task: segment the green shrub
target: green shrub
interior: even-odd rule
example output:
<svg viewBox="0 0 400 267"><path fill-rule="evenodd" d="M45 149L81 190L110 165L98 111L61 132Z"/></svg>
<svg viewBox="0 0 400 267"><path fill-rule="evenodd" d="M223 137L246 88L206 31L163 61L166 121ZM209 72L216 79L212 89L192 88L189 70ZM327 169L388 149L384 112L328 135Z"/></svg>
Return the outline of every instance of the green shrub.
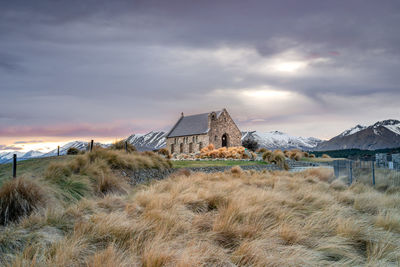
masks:
<svg viewBox="0 0 400 267"><path fill-rule="evenodd" d="M80 150L74 147L70 147L67 151L67 155L78 155L80 152Z"/></svg>
<svg viewBox="0 0 400 267"><path fill-rule="evenodd" d="M80 168L84 168L78 164L81 163L84 156L78 156L70 162L66 164L64 163L51 163L46 170L44 175L44 179L54 185L59 189L60 194L65 201L72 201L81 199L83 197L88 195L91 191L90 185L87 177L81 175L75 174L79 172L74 167L80 166Z"/></svg>
<svg viewBox="0 0 400 267"><path fill-rule="evenodd" d="M255 140L249 139L245 139L244 141L243 139L242 146L244 147L251 151L253 151L253 152L257 150L259 146L258 142Z"/></svg>

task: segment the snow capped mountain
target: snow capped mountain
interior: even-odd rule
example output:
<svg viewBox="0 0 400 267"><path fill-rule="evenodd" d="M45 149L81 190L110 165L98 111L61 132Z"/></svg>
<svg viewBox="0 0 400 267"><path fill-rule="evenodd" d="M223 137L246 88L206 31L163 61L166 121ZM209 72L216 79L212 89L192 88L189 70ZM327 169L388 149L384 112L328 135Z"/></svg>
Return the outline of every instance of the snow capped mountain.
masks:
<svg viewBox="0 0 400 267"><path fill-rule="evenodd" d="M24 158L29 158L40 157L44 155L44 153L39 151L31 150L29 151L22 156Z"/></svg>
<svg viewBox="0 0 400 267"><path fill-rule="evenodd" d="M352 128L345 131L338 136L348 136L356 133L367 128L366 126L358 125L356 125L356 126Z"/></svg>
<svg viewBox="0 0 400 267"><path fill-rule="evenodd" d="M311 137L307 138L302 137L292 136L288 134L277 131L273 131L264 133L255 131L252 132L242 132L242 140L249 139L256 140L260 146L271 150L278 149L286 150L293 149L311 150L314 148L323 141L316 138Z"/></svg>
<svg viewBox="0 0 400 267"><path fill-rule="evenodd" d="M4 163L11 162L12 158L13 158L13 154L17 154L17 158L23 157L22 156L26 153L23 152L15 151L8 151L6 152L0 152L0 163Z"/></svg>
<svg viewBox="0 0 400 267"><path fill-rule="evenodd" d="M242 132L242 140L249 139L255 140L259 143L260 147L264 147L272 150L277 149L325 150L335 150L356 148L361 149L368 149L372 150L376 149L400 147L400 120L387 120L379 121L372 125L368 126L357 125L354 127L345 131L328 141L323 141L319 139L311 137L307 138L294 136L277 131L265 132L252 131ZM162 131L152 131L145 134L133 134L126 139L130 143L136 147L139 151L154 150L162 148L166 146L165 138L166 133ZM18 160L22 160L31 158L57 156L57 148L49 152L45 153L38 151L19 152L21 151L0 151L0 163L7 163L12 161L13 154L17 154ZM68 149L72 147L82 150L86 150L88 146L88 142L80 141L72 141L60 147L60 155L65 155ZM107 147L108 145L97 143L95 144Z"/></svg>
<svg viewBox="0 0 400 267"><path fill-rule="evenodd" d="M8 163L12 161L13 155L13 154L17 154L17 159L18 161L32 158L45 157L57 156L57 149L55 149L46 153L45 153L38 151L33 150L26 152L14 151L0 152L0 164L3 163ZM66 144L60 147L60 155L66 155L69 148L73 147L78 149L81 150L85 150L87 149L89 144L88 142L80 141L74 141ZM99 145L103 147L107 147L108 145L107 144L95 143L95 145Z"/></svg>
<svg viewBox="0 0 400 267"><path fill-rule="evenodd" d="M379 121L372 125L368 126L362 126L358 125L329 140L318 145L317 150L330 150L353 149L362 149L371 150L400 147L400 121L391 119L392 120L387 120Z"/></svg>
<svg viewBox="0 0 400 267"><path fill-rule="evenodd" d="M5 152L0 152L0 164L3 163L7 163L12 162L13 154L17 154L17 158L18 160L22 160L30 158L39 157L43 155L43 153L39 151L34 151L32 150L28 152L13 151Z"/></svg>
<svg viewBox="0 0 400 267"><path fill-rule="evenodd" d="M146 134L133 134L126 139L129 143L136 147L137 150L139 151L154 150L162 148L166 146L166 142L165 139L166 133L161 131L152 131Z"/></svg>
<svg viewBox="0 0 400 267"><path fill-rule="evenodd" d="M400 135L400 122L399 120L395 120L391 119L392 120L388 120L380 121L369 127L373 127L375 129L379 129L379 127L384 127L389 130L396 134L396 135Z"/></svg>
<svg viewBox="0 0 400 267"><path fill-rule="evenodd" d="M89 143L84 141L72 141L60 147L60 155L66 155L69 148L76 148L80 150L87 150ZM57 155L57 149L55 149L43 155L44 157L55 156ZM100 143L96 143L96 145L101 145Z"/></svg>
<svg viewBox="0 0 400 267"><path fill-rule="evenodd" d="M293 149L297 148L300 149L309 150L317 146L322 141L316 138L307 138L291 136L287 134L280 132L276 131L272 132L264 133L254 131L252 132L242 132L242 140L250 138L255 140L259 143L261 147L265 147L269 149ZM134 134L127 138L127 141L136 147L140 151L150 150L154 150L162 148L166 146L165 140L166 132L161 132L153 131L146 134Z"/></svg>

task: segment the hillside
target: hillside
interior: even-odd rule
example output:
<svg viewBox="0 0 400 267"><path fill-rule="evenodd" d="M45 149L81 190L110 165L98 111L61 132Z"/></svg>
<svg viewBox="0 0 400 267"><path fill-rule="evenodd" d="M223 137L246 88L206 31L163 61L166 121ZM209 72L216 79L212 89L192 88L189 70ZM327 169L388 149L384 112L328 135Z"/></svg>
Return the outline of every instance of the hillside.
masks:
<svg viewBox="0 0 400 267"><path fill-rule="evenodd" d="M318 145L315 150L335 150L352 149L373 150L400 147L400 121L396 120L383 120L369 126L363 126L359 125L347 130L335 137Z"/></svg>

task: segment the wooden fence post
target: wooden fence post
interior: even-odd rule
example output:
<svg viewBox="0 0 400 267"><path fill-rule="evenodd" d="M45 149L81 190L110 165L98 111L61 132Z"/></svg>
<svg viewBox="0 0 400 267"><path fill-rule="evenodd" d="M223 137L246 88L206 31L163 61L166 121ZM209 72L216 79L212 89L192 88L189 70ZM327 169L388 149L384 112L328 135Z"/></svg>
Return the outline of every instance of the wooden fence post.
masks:
<svg viewBox="0 0 400 267"><path fill-rule="evenodd" d="M60 156L60 146L58 146L57 149L57 156Z"/></svg>
<svg viewBox="0 0 400 267"><path fill-rule="evenodd" d="M353 179L353 169L352 162L350 159L349 164L349 183L351 186Z"/></svg>
<svg viewBox="0 0 400 267"><path fill-rule="evenodd" d="M91 140L90 147L90 152L92 152L94 143L94 140Z"/></svg>
<svg viewBox="0 0 400 267"><path fill-rule="evenodd" d="M17 155L15 154L13 154L13 178L16 178L17 164Z"/></svg>
<svg viewBox="0 0 400 267"><path fill-rule="evenodd" d="M125 141L125 150L127 154L128 152L128 143L129 142Z"/></svg>
<svg viewBox="0 0 400 267"><path fill-rule="evenodd" d="M375 179L375 166L374 161L370 162L372 163L372 180L374 187L376 182Z"/></svg>
<svg viewBox="0 0 400 267"><path fill-rule="evenodd" d="M333 161L334 173L335 177L338 178L339 176L338 170L339 168L338 164L339 165L337 160L335 160Z"/></svg>

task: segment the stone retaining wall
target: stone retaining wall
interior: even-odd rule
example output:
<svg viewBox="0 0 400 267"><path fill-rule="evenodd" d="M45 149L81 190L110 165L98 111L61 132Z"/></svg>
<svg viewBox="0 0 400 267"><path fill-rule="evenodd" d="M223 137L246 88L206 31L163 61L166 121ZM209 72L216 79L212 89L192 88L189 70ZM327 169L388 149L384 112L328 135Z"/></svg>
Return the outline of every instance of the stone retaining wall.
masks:
<svg viewBox="0 0 400 267"><path fill-rule="evenodd" d="M234 166L211 166L209 167L202 167L180 168L174 168L161 170L157 169L143 169L135 171L128 173L124 173L125 176L129 177L130 181L130 184L134 185L148 182L152 180L161 180L167 177L173 173L179 170L184 169L190 170L192 172L203 172L208 173L223 172L232 168ZM278 166L274 165L246 165L244 166L239 166L244 170L253 170L257 171L270 170L282 170Z"/></svg>

